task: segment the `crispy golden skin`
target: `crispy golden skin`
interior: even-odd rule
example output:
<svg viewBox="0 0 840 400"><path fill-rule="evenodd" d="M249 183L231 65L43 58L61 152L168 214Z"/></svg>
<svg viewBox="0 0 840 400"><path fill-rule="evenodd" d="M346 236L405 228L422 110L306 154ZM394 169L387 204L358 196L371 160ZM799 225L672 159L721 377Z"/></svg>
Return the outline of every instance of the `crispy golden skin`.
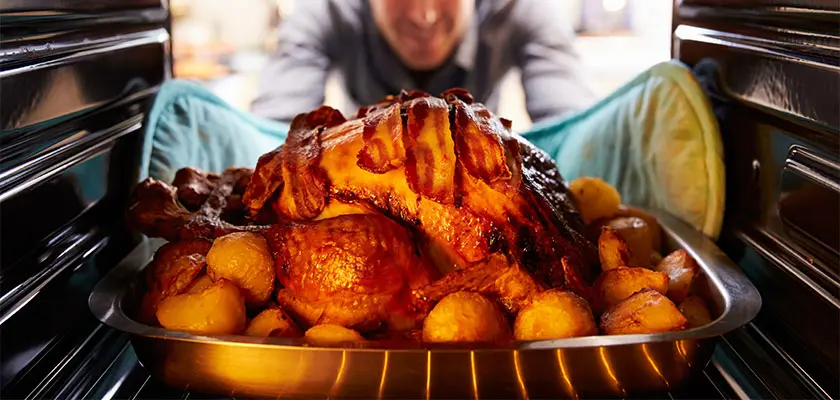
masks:
<svg viewBox="0 0 840 400"><path fill-rule="evenodd" d="M422 335L424 342L501 342L510 339L510 328L507 321L501 312L492 301L476 293L463 291L450 294L445 297L433 308L424 321Z"/></svg>
<svg viewBox="0 0 840 400"><path fill-rule="evenodd" d="M593 286L594 308L598 311L602 311L609 308L643 289L652 289L664 294L668 291L668 276L662 273L643 268L633 267L619 267L614 269L608 270L603 272L596 281Z"/></svg>
<svg viewBox="0 0 840 400"><path fill-rule="evenodd" d="M645 289L618 303L608 310L601 316L600 325L602 332L609 335L616 334L627 334L658 333L683 330L687 327L688 321L672 302L664 295L653 289Z"/></svg>
<svg viewBox="0 0 840 400"><path fill-rule="evenodd" d="M693 279L699 272L699 267L694 259L684 250L680 249L673 252L664 258L656 265L655 270L667 274L670 280L667 293L668 297L677 302L680 302L688 296Z"/></svg>
<svg viewBox="0 0 840 400"><path fill-rule="evenodd" d="M358 205L384 214L414 229L425 252L434 247L436 265L442 272L482 265L495 253L510 255L510 267L517 266L549 287L565 286L575 291L585 291L580 285L585 279L567 279L566 274L585 274L595 261L595 251L581 234L582 222L552 161L547 155L509 133L503 122L493 117L481 104L473 104L464 93L449 92L443 99L417 93L391 98L369 109L359 110L361 118L345 121L335 111L324 107L294 119L285 146L262 156L242 199L253 217L272 209L278 220L306 221L318 219L326 209L334 216L333 202ZM567 257L567 268L560 262Z"/></svg>
<svg viewBox="0 0 840 400"><path fill-rule="evenodd" d="M601 234L598 240L598 248L602 271L605 271L616 268L629 265L632 256L626 242L621 234L614 229L608 226L601 227Z"/></svg>
<svg viewBox="0 0 840 400"><path fill-rule="evenodd" d="M535 279L528 273L516 265L510 265L509 261L502 254L494 254L486 261L480 262L470 268L451 272L440 279L414 292L421 304L438 302L447 295L461 291L466 291L479 293L497 301L504 311L511 315L515 315L522 307L530 304L531 296L545 289L545 285Z"/></svg>
<svg viewBox="0 0 840 400"><path fill-rule="evenodd" d="M514 336L516 340L543 340L595 335L598 333L592 311L585 300L571 292L552 289L535 295L532 303L519 312L514 323Z"/></svg>
<svg viewBox="0 0 840 400"><path fill-rule="evenodd" d="M288 317L283 310L276 306L265 309L254 317L250 322L245 330L245 334L250 336L267 337L298 338L302 336L302 332L291 318Z"/></svg>
<svg viewBox="0 0 840 400"><path fill-rule="evenodd" d="M305 339L311 344L316 346L329 347L355 342L364 341L364 338L356 331L339 325L331 324L324 324L314 326L305 332Z"/></svg>
<svg viewBox="0 0 840 400"><path fill-rule="evenodd" d="M414 326L412 290L425 286L436 278L436 271L418 255L408 232L397 223L379 214L353 214L318 221L284 225L275 225L266 234L274 256L277 277L284 287L277 293L277 302L296 318L310 326L320 324L336 324L363 331L375 330L384 324L392 328L410 328Z"/></svg>
<svg viewBox="0 0 840 400"><path fill-rule="evenodd" d="M273 259L265 239L259 234L248 232L234 232L216 239L207 255L207 273L215 280L226 279L237 285L241 290L245 298L247 306L251 308L262 306L269 299L274 288L275 273Z"/></svg>
<svg viewBox="0 0 840 400"><path fill-rule="evenodd" d="M159 322L165 329L184 331L199 334L233 334L240 333L245 328L246 320L244 299L236 285L229 281L222 279L208 286L204 283L195 290L188 289L186 293L170 297L161 302L156 313Z"/></svg>
<svg viewBox="0 0 840 400"><path fill-rule="evenodd" d="M599 219L611 217L617 214L621 203L621 199L620 195L614 187L599 178L593 177L581 177L572 181L569 186L573 199L583 219L586 223L590 223Z"/></svg>
<svg viewBox="0 0 840 400"><path fill-rule="evenodd" d="M695 328L709 324L712 320L710 311L704 301L700 298L696 296L687 296L679 305L679 309L687 319L689 327Z"/></svg>

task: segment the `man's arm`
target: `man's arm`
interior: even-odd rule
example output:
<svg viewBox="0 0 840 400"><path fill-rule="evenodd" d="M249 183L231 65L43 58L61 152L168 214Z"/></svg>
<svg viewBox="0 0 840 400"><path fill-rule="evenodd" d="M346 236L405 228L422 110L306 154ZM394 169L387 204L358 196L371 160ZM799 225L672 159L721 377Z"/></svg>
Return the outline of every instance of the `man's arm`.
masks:
<svg viewBox="0 0 840 400"><path fill-rule="evenodd" d="M521 73L526 100L527 111L533 121L555 116L587 107L594 103L595 97L578 55L573 47L574 31L562 14L563 10L555 0L520 0L513 14L516 37L513 43L517 44L514 50Z"/></svg>
<svg viewBox="0 0 840 400"><path fill-rule="evenodd" d="M328 0L308 0L295 3L296 7L290 16L281 23L278 48L271 58L260 79L258 94L251 106L251 111L257 115L285 122L291 121L295 115L313 110L323 103L326 78L331 64L331 51L329 45L334 37L334 26Z"/></svg>

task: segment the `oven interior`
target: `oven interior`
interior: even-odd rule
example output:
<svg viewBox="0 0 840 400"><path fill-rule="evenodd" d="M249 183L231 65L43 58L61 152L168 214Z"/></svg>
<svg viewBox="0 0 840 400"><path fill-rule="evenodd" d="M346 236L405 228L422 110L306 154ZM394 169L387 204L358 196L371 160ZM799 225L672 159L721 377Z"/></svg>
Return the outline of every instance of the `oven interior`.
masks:
<svg viewBox="0 0 840 400"><path fill-rule="evenodd" d="M88 310L87 299L95 283L138 244L140 238L123 226L122 212L136 173L145 110L159 85L171 76L169 13L165 0L129 0L115 3L99 0L7 0L0 5L0 126L0 236L3 240L0 255L0 390L6 398L207 398L201 394L172 389L153 378L139 364L126 335L103 326ZM763 309L752 323L721 338L711 362L697 373L688 386L667 393L641 393L642 398L831 398L840 394L840 294L840 111L840 4L833 0L678 0L674 5L672 55L690 65L710 96L724 139L727 199L724 230L718 244L745 272L762 294Z"/></svg>

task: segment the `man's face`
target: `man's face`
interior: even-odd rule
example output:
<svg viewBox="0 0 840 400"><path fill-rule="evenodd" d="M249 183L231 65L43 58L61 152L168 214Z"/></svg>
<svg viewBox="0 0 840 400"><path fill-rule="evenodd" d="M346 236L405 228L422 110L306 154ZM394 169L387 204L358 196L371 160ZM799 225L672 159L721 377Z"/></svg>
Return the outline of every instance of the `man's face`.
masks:
<svg viewBox="0 0 840 400"><path fill-rule="evenodd" d="M475 0L370 0L375 22L380 32L404 64L413 70L429 70L437 68L444 62L461 40L475 12Z"/></svg>

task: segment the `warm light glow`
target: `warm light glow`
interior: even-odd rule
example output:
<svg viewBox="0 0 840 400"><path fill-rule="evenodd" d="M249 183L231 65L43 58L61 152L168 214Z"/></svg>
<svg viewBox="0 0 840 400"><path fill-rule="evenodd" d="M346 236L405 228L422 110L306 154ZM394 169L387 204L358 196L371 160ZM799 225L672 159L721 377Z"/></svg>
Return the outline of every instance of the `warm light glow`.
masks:
<svg viewBox="0 0 840 400"><path fill-rule="evenodd" d="M429 400L430 398L430 394L431 372L431 352L427 350L427 369L426 390L426 399Z"/></svg>
<svg viewBox="0 0 840 400"><path fill-rule="evenodd" d="M521 396L522 398L527 399L529 398L521 371L519 359L519 352L515 349L513 353L514 359L515 372L520 390Z"/></svg>
<svg viewBox="0 0 840 400"><path fill-rule="evenodd" d="M378 398L380 399L382 398L386 380L388 364L389 356L389 351L386 350L384 355L384 359L381 379L378 394Z"/></svg>
<svg viewBox="0 0 840 400"><path fill-rule="evenodd" d="M616 12L621 10L626 7L626 0L602 0L602 6L605 11L612 12Z"/></svg>
<svg viewBox="0 0 840 400"><path fill-rule="evenodd" d="M471 367L472 381L474 394L474 398L477 400L479 399L477 377L475 359L475 355L474 351L471 351L470 354Z"/></svg>
<svg viewBox="0 0 840 400"><path fill-rule="evenodd" d="M611 366L605 351L605 347L599 347L599 355L601 359L606 371L608 375L612 380L615 384L617 389L626 395L626 392L618 380Z"/></svg>
<svg viewBox="0 0 840 400"><path fill-rule="evenodd" d="M675 344L677 351L677 352L686 364L690 367L691 367L691 361L687 356L687 352L684 346L684 342L682 341L676 341Z"/></svg>
<svg viewBox="0 0 840 400"><path fill-rule="evenodd" d="M336 396L339 388L340 388L346 363L346 351L342 351L342 356L341 361L335 381L330 391L330 397L332 398Z"/></svg>
<svg viewBox="0 0 840 400"><path fill-rule="evenodd" d="M570 396L574 398L579 398L573 386L568 373L566 370L565 365L562 354L562 350L556 350L556 355L561 375L566 386L568 392Z"/></svg>
<svg viewBox="0 0 840 400"><path fill-rule="evenodd" d="M648 351L647 344L642 344L641 347L644 355L647 360L655 372L665 384L669 388L669 383L662 374L660 370L653 359L650 355Z"/></svg>

